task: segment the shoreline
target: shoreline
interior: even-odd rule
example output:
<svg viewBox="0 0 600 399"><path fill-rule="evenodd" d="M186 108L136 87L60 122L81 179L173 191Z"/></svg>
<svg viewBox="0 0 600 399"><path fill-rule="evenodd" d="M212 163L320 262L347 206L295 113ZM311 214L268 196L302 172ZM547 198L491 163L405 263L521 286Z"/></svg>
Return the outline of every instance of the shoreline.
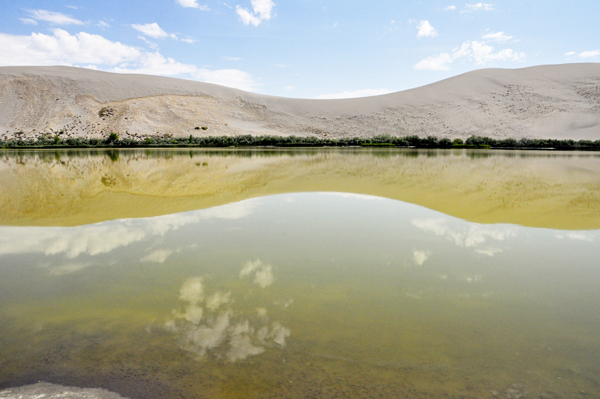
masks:
<svg viewBox="0 0 600 399"><path fill-rule="evenodd" d="M351 137L336 139L327 139L312 137L288 136L251 136L253 135L195 137L191 135L187 138L167 136L135 139L120 139L117 133L113 133L104 139L90 138L75 138L63 139L58 136L40 136L35 139L18 139L0 140L0 149L88 149L167 148L317 148L393 148L416 149L477 149L514 150L577 151L600 151L600 140L580 140L532 139L527 138L515 139L497 139L479 136L471 136L464 141L458 138L453 141L447 138L441 138L434 136L423 137L413 136L397 136L383 135L370 138L358 137Z"/></svg>

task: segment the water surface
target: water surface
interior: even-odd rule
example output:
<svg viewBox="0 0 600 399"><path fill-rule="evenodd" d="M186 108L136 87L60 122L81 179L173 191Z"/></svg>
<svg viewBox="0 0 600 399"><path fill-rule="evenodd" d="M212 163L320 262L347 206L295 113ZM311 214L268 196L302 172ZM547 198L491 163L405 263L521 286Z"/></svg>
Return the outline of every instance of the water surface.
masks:
<svg viewBox="0 0 600 399"><path fill-rule="evenodd" d="M591 199L586 207L573 200L553 217L538 209L536 218L517 223L520 211L541 204L555 205L584 193L593 199L598 186L596 156L492 153L480 158L465 152L418 152L416 156L391 152L193 153L147 154L127 151L116 154L84 153L80 157L34 153L6 156L0 174L3 201L2 217L12 222L0 227L0 389L42 381L87 387L102 387L132 398L330 397L579 398L600 396L600 271L598 267L600 231L575 216L597 212ZM485 202L472 218L507 218L496 224L456 217L466 205L447 213L393 197L412 193L421 192L419 199L449 207L461 198ZM111 197L138 198L147 217L108 218L91 223L86 212L96 205L94 219L116 214ZM520 178L538 182L538 192L493 190L482 182ZM315 182L337 176L330 186L348 191L318 190ZM198 209L168 213L170 199ZM567 228L542 228L534 224L559 224L570 217L578 221ZM274 195L259 195L273 186L298 188ZM506 177L482 167L501 164ZM38 211L26 204L45 197ZM469 191L478 180L483 193ZM444 183L439 176L460 176ZM551 176L544 166L553 165Z"/></svg>

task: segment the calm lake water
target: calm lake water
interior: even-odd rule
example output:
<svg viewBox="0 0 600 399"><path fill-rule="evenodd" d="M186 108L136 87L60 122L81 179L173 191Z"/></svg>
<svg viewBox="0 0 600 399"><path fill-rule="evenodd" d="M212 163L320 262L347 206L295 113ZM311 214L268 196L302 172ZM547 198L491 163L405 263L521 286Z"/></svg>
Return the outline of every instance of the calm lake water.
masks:
<svg viewBox="0 0 600 399"><path fill-rule="evenodd" d="M0 158L0 389L42 381L84 387L102 387L132 398L352 398L588 398L600 396L600 153L373 150L323 150L64 151L3 152Z"/></svg>

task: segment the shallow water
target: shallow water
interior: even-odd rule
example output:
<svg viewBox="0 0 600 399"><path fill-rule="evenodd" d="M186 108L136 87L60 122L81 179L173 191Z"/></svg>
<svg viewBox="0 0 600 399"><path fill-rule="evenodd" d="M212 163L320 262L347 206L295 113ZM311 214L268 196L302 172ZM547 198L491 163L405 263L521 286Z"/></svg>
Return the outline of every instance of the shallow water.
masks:
<svg viewBox="0 0 600 399"><path fill-rule="evenodd" d="M491 153L478 159L465 152L421 152L416 156L391 152L332 151L251 153L217 152L147 154L127 151L110 155L100 153L45 159L38 152L6 156L0 174L3 201L2 218L12 222L0 227L0 389L42 381L85 387L99 387L137 398L360 397L571 398L600 396L600 270L598 266L600 230L575 224L561 229L534 226L564 222L586 212L597 223L593 199L585 211L577 205L552 208L554 219L538 209L538 217L518 224L519 210L536 208L531 204L554 206L581 192L594 199L600 182L593 170L599 159L592 155ZM434 202L484 199L477 217L506 218L493 225L456 218L466 205L446 213L422 206L428 196L439 196ZM517 179L516 170L543 188L527 197L524 191L494 191L480 182ZM147 217L110 219L115 213L113 196L135 197ZM343 183L330 182L333 188L355 187L354 191L371 190L370 195L347 192L301 192L316 180L335 177ZM167 214L169 199L198 209ZM421 200L411 203L392 196L421 191ZM25 203L45 196L48 202L30 213ZM97 175L114 182L94 189ZM92 204L98 209L91 224L86 213ZM275 195L259 195L288 187L298 188ZM440 176L464 176L443 184ZM477 180L483 192L469 192ZM46 214L54 202L59 210L53 215ZM206 169L219 165L212 178ZM497 210L501 195L506 206ZM500 165L507 175L496 176Z"/></svg>

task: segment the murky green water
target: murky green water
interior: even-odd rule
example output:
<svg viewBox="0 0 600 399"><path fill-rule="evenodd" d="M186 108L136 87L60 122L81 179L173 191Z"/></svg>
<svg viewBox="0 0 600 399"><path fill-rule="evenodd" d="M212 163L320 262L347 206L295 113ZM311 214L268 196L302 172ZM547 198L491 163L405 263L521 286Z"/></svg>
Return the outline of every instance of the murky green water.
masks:
<svg viewBox="0 0 600 399"><path fill-rule="evenodd" d="M95 223L58 223L7 207L2 211L4 219L22 221L0 227L0 388L42 381L87 387L101 387L135 398L401 397L414 398L574 398L600 397L600 229L554 229L516 224L514 191L483 191L481 199L493 204L500 198L514 199L494 214L512 223L476 223L391 197L409 185L425 197L436 194L436 167L451 176L470 168L496 182L499 178L481 165L501 165L509 175L515 167L533 182L548 182L548 198L556 191L582 193L595 198L600 182L592 171L599 158L585 154L560 157L547 153L515 158L515 153L495 153L486 158L471 157L465 152L411 156L365 152L322 152L241 156L237 154L171 153L167 156L122 152L116 160L100 154L47 160L35 153L6 156L0 169L4 201L12 195L22 203L33 197L54 196L57 185L82 186L55 201L58 207L70 202L74 214L94 202L101 216L102 198L110 209L123 191L110 191L122 185L157 216L108 220ZM282 176L282 166L311 168L315 181L326 165L354 193L288 189L310 185L299 172ZM169 186L174 200L216 197L216 205L167 215L151 190ZM257 185L264 189L273 183L284 192L248 194L257 171L279 174ZM458 182L442 189L447 195L471 201ZM203 174L218 164L226 170L217 184ZM425 171L429 165L429 180L414 188L418 173L406 174L412 168ZM367 165L364 180L350 180L356 163ZM98 176L104 191L90 193L89 175ZM546 177L545 164L561 165L570 177L566 180L553 168ZM574 201L571 208L555 213L556 220L567 218L580 206ZM173 175L179 168L188 183L177 186ZM591 218L599 215L592 200L586 209ZM55 176L56 183L38 184L41 176ZM539 189L536 205L547 200ZM236 191L236 184L246 184L247 190ZM402 170L404 179L391 177ZM235 190L233 201L223 201Z"/></svg>

